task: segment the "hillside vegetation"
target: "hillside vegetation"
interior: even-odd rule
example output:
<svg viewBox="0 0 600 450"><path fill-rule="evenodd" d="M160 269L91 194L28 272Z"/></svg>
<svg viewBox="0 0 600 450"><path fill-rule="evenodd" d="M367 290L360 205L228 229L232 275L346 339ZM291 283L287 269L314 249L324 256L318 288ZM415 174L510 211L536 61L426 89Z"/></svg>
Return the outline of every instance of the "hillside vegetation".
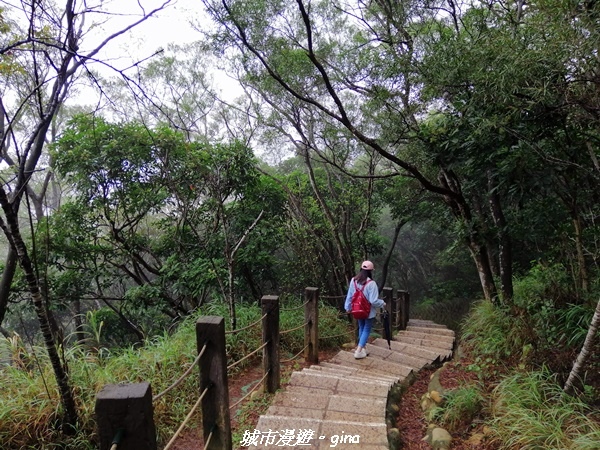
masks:
<svg viewBox="0 0 600 450"><path fill-rule="evenodd" d="M174 0L127 2L44 0L1 3L0 12L0 443L10 448L83 448L94 443L93 396L104 383L146 379L160 392L194 359L192 324L199 314L222 315L232 333L259 317L257 306L265 296L278 296L284 305L301 304L307 287L317 288L324 309L322 330L346 332L346 321L336 318L349 283L365 259L374 262L377 287L410 293L412 314L446 324L457 331L486 397L481 410L506 448L577 448L595 436L598 393L600 297L600 3L575 0L457 1L453 0L355 1L205 0L190 3L188 14L198 41L167 43L130 62L135 45L128 32L182 5ZM161 444L190 405L192 396L172 394L156 406ZM553 431L531 421L532 405L516 403L529 383L541 405L561 405L538 420L554 426ZM260 334L243 332L228 337L230 360L250 353ZM281 345L290 358L303 348L300 332L286 334ZM301 317L282 313L282 329L301 326Z"/></svg>

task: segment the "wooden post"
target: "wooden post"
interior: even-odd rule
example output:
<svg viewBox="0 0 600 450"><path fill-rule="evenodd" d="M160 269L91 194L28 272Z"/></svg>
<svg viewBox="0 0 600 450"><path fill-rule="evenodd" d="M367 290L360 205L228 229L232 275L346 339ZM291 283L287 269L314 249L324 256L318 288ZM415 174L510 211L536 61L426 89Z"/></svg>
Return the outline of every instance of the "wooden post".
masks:
<svg viewBox="0 0 600 450"><path fill-rule="evenodd" d="M319 289L315 287L307 287L305 290L305 297L306 301L305 310L305 324L306 322L304 339L305 349L304 354L306 362L313 364L318 364L318 353L319 349L318 344L318 323L319 317L318 313L319 301Z"/></svg>
<svg viewBox="0 0 600 450"><path fill-rule="evenodd" d="M138 449L151 450L157 450L156 433L153 416L152 394L150 384L146 382L131 384L112 384L104 386L96 397L95 412L98 428L99 446L100 450L109 450L113 444L118 444L118 450L134 450Z"/></svg>
<svg viewBox="0 0 600 450"><path fill-rule="evenodd" d="M203 432L204 442L207 443L210 435L210 441L206 450L232 450L232 441L230 420L226 353L225 340L225 323L223 317L215 316L202 316L197 321L196 326L197 346L200 353L205 345L207 346L199 361L200 379L200 395L207 389L201 403Z"/></svg>
<svg viewBox="0 0 600 450"><path fill-rule="evenodd" d="M392 327L393 323L393 319L395 308L395 306L393 300L393 289L390 287L383 287L382 292L382 297L386 304L385 310L386 309L389 315L390 319L390 324Z"/></svg>
<svg viewBox="0 0 600 450"><path fill-rule="evenodd" d="M395 313L392 318L393 320L393 325L396 330L400 330L402 327L403 320L402 311L402 307L401 302L402 300L398 294L393 300L394 309Z"/></svg>
<svg viewBox="0 0 600 450"><path fill-rule="evenodd" d="M400 330L406 330L409 319L410 299L409 293L407 291L403 291L399 290L398 293L398 297L400 302L401 320L401 324Z"/></svg>
<svg viewBox="0 0 600 450"><path fill-rule="evenodd" d="M275 393L280 386L279 332L279 301L278 296L272 296L266 295L261 298L262 314L264 317L262 323L262 338L263 344L268 343L263 349L263 365L264 373L268 374L265 379L264 386L264 391L268 393Z"/></svg>

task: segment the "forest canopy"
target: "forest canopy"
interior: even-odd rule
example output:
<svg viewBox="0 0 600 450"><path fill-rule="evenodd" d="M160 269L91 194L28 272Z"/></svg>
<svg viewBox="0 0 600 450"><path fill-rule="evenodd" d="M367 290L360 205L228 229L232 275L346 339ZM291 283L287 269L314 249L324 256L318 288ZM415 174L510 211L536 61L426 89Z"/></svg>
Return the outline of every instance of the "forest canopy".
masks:
<svg viewBox="0 0 600 450"><path fill-rule="evenodd" d="M90 49L88 33L117 11L112 4L54 0L0 8L0 268L0 330L6 339L18 334L46 347L60 391L65 422L74 426L78 415L65 361L58 349L82 344L92 323L103 323L102 345L111 348L138 345L175 328L208 302L226 303L230 328L238 328L236 308L257 303L266 294L298 296L306 286L318 287L325 296L342 295L363 258L375 261L377 284L409 291L414 305L450 309L455 327L475 300L483 299L515 318L529 317L528 332L543 360L553 345L572 353L582 347L599 299L600 228L600 124L599 5L592 2L537 0L532 2L354 1L203 0L191 18L197 31L197 42L172 44L124 70L98 59L100 49L173 4L168 0L153 9L140 8L130 22ZM211 81L213 73L225 73L238 84L240 96L232 100ZM83 88L96 96L83 103L76 94ZM571 369L565 359L555 370L565 376Z"/></svg>

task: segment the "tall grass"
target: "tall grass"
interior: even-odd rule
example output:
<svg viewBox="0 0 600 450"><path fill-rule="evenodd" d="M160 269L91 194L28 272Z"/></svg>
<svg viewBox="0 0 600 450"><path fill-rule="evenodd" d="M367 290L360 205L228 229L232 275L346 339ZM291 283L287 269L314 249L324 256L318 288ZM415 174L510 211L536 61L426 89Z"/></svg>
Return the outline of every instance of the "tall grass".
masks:
<svg viewBox="0 0 600 450"><path fill-rule="evenodd" d="M493 409L492 430L500 444L500 449L508 449L531 450L535 449L558 450L598 450L600 441L600 424L589 417L591 411L587 405L575 398L565 395L561 388L545 370L525 373L517 373L502 380L493 392Z"/></svg>
<svg viewBox="0 0 600 450"><path fill-rule="evenodd" d="M0 368L0 440L3 450L45 449L84 450L97 448L94 417L95 396L104 385L127 382L150 382L154 396L167 388L185 372L197 355L195 329L196 317L191 317L182 324L172 336L166 334L151 339L142 347L113 350L79 347L64 349L69 368L70 381L74 391L80 417L78 435L66 438L58 430L58 419L60 415L60 402L52 371L43 348L26 346L16 338L8 342L14 364ZM154 415L159 442L164 444L172 435L198 397L198 376L195 370L177 387L154 403ZM239 360L261 345L261 323L246 330L225 335L229 364ZM337 335L349 331L348 323L338 318L337 310L321 305L319 325L322 337ZM281 336L281 359L299 353L303 347L304 330L300 329ZM280 311L280 330L292 329L305 321L303 308ZM257 305L239 305L237 317L240 329L259 320L262 314ZM202 309L198 315L222 315L228 324L226 304L212 303ZM335 346L347 340L348 335L319 341L322 347ZM254 363L261 356L239 363L235 370Z"/></svg>
<svg viewBox="0 0 600 450"><path fill-rule="evenodd" d="M523 322L523 318L510 315L507 310L484 300L474 304L468 317L462 322L462 342L482 358L488 358L495 363L501 361L507 357L520 354L529 343L529 339L523 331L528 329Z"/></svg>
<svg viewBox="0 0 600 450"><path fill-rule="evenodd" d="M485 405L485 401L481 387L475 384L469 385L465 384L455 389L448 391L444 396L444 401L441 406L436 407L432 412L432 421L445 428L451 433L460 432L462 426L469 426L480 413Z"/></svg>

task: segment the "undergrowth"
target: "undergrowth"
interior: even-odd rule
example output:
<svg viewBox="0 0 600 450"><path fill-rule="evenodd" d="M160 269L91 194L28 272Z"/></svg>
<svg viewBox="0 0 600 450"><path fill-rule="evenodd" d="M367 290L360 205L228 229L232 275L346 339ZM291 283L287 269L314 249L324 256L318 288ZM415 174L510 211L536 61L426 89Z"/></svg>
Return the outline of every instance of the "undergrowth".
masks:
<svg viewBox="0 0 600 450"><path fill-rule="evenodd" d="M166 334L152 338L142 346L119 349L110 349L85 346L77 346L64 349L64 357L68 364L70 378L80 418L76 435L69 438L60 433L58 423L61 413L59 396L50 364L42 347L25 345L16 335L4 344L10 354L12 364L0 367L0 440L3 450L47 449L84 450L98 448L94 417L95 396L106 384L149 382L154 395L164 391L188 369L197 355L195 331L196 317L190 317L171 335ZM159 444L165 444L183 420L198 396L198 375L195 369L180 385L154 402L154 416ZM236 333L227 333L226 338L228 365L238 361L261 345L260 307L253 305L237 305L239 330L257 321L257 325ZM336 309L322 305L319 309L320 347L325 348L339 345L347 340L349 324L340 318ZM304 329L300 329L281 335L280 350L282 359L289 358L301 351L304 345ZM280 315L280 328L281 332L300 326L304 321L304 311L299 302L289 302L290 310L282 309ZM224 315L227 325L227 306L215 302L203 308L198 315ZM261 352L236 365L229 375L259 360Z"/></svg>

